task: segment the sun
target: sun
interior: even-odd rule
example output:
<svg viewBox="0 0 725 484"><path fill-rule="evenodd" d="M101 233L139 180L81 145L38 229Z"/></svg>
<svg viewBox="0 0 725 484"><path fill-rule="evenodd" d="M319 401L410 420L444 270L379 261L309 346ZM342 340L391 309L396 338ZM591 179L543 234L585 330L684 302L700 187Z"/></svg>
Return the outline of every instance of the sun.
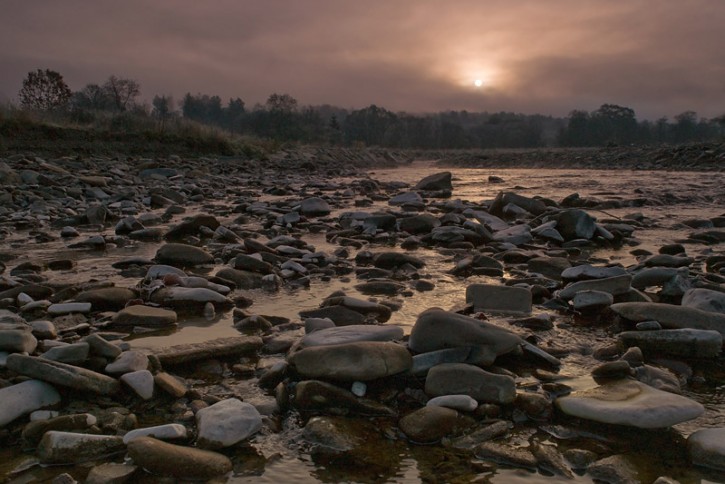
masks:
<svg viewBox="0 0 725 484"><path fill-rule="evenodd" d="M473 83L475 87L479 88L483 86L483 80L481 79L475 79Z"/></svg>

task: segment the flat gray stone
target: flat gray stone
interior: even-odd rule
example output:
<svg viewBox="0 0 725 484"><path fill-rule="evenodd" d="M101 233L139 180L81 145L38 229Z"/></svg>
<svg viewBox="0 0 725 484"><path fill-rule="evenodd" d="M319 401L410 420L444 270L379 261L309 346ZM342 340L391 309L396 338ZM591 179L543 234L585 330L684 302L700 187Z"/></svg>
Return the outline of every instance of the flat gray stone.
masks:
<svg viewBox="0 0 725 484"><path fill-rule="evenodd" d="M626 380L614 381L588 390L576 392L572 395L558 398L554 403L565 414L602 423L615 424L647 429L664 428L696 418L704 412L704 407L699 403L685 397L656 389L634 380Z"/></svg>
<svg viewBox="0 0 725 484"><path fill-rule="evenodd" d="M510 403L514 400L516 392L514 379L508 376L493 374L473 365L454 363L438 365L429 371L425 382L425 392L432 396L455 395L467 395L480 402L500 404Z"/></svg>
<svg viewBox="0 0 725 484"><path fill-rule="evenodd" d="M254 336L241 336L237 337L220 338L200 343L192 344L183 344L153 350L153 353L164 366L170 366L188 363L211 358L222 358L256 353L264 344L261 338Z"/></svg>
<svg viewBox="0 0 725 484"><path fill-rule="evenodd" d="M681 304L684 307L688 307L702 310L708 312L712 312L725 314L725 292L723 292L702 288L694 288L686 291L682 297Z"/></svg>

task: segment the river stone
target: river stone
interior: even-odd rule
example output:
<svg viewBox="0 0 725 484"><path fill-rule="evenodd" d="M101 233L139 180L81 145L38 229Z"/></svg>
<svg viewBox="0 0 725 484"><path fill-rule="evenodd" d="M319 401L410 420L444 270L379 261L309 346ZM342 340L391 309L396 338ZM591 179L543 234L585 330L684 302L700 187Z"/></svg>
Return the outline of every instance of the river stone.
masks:
<svg viewBox="0 0 725 484"><path fill-rule="evenodd" d="M421 208L424 208L425 205L421 196L418 192L414 191L405 192L392 197L388 200L388 205L399 206L408 205Z"/></svg>
<svg viewBox="0 0 725 484"><path fill-rule="evenodd" d="M576 417L603 423L623 425L646 429L663 428L696 418L704 412L704 407L699 403L682 396L656 389L637 381L624 379L607 383L591 389L574 393L568 396L558 398L554 403L563 413Z"/></svg>
<svg viewBox="0 0 725 484"><path fill-rule="evenodd" d="M34 449L47 431L56 431L79 432L85 431L97 423L97 418L90 414L85 413L81 414L75 414L63 415L41 420L33 420L24 427L21 437L24 449Z"/></svg>
<svg viewBox="0 0 725 484"><path fill-rule="evenodd" d="M556 228L565 240L584 239L592 239L596 230L596 220L586 212L579 209L569 209L561 211L557 216L557 224Z"/></svg>
<svg viewBox="0 0 725 484"><path fill-rule="evenodd" d="M42 381L34 380L28 380L23 382L0 389L0 428L22 416L44 407L54 405L61 401L61 397L54 387Z"/></svg>
<svg viewBox="0 0 725 484"><path fill-rule="evenodd" d="M128 444L128 453L135 464L156 475L168 477L173 477L186 480L207 480L229 473L233 467L230 459L224 455L216 452L171 444L149 437L144 436L132 440Z"/></svg>
<svg viewBox="0 0 725 484"><path fill-rule="evenodd" d="M427 176L422 179L415 185L414 189L418 190L429 191L452 190L452 172L446 171Z"/></svg>
<svg viewBox="0 0 725 484"><path fill-rule="evenodd" d="M153 327L153 328L170 326L176 324L177 318L177 314L173 311L155 307L143 305L131 305L121 310L113 317L112 322L114 326L130 326Z"/></svg>
<svg viewBox="0 0 725 484"><path fill-rule="evenodd" d="M230 265L237 270L253 272L261 274L270 274L274 272L274 268L271 264L251 255L243 254L238 254L235 258L230 261Z"/></svg>
<svg viewBox="0 0 725 484"><path fill-rule="evenodd" d="M643 263L647 267L673 267L677 268L681 267L685 267L693 263L694 259L690 257L677 256L668 254L656 254L647 258Z"/></svg>
<svg viewBox="0 0 725 484"><path fill-rule="evenodd" d="M348 296L342 296L340 297L329 297L324 300L322 304L323 307L330 306L340 305L365 315L369 314L373 314L380 323L388 321L390 319L392 311L389 307L381 304Z"/></svg>
<svg viewBox="0 0 725 484"><path fill-rule="evenodd" d="M110 462L93 466L85 479L84 484L123 484L130 481L138 470L137 466L126 463L114 463Z"/></svg>
<svg viewBox="0 0 725 484"><path fill-rule="evenodd" d="M122 438L118 436L99 435L57 431L47 431L38 445L37 453L41 464L49 465L56 464L72 464L84 462L124 452L126 448Z"/></svg>
<svg viewBox="0 0 725 484"><path fill-rule="evenodd" d="M130 350L124 352L120 355L112 362L105 366L105 372L111 375L115 375L119 376L124 374L148 369L149 363L149 358L143 352L135 350Z"/></svg>
<svg viewBox="0 0 725 484"><path fill-rule="evenodd" d="M294 403L297 408L304 411L331 413L339 415L352 414L367 416L382 416L391 417L397 415L394 410L376 401L358 397L349 391L332 384L316 380L302 380L296 385L294 391Z"/></svg>
<svg viewBox="0 0 725 484"><path fill-rule="evenodd" d="M690 435L687 440L687 446L690 457L693 464L723 471L725 470L725 428L708 428L698 430Z"/></svg>
<svg viewBox="0 0 725 484"><path fill-rule="evenodd" d="M50 321L46 320L35 320L28 323L32 330L33 335L37 338L42 339L54 340L57 339L57 329L54 323Z"/></svg>
<svg viewBox="0 0 725 484"><path fill-rule="evenodd" d="M147 369L135 371L122 374L120 380L128 386L141 398L145 400L150 400L154 394L154 378L152 373Z"/></svg>
<svg viewBox="0 0 725 484"><path fill-rule="evenodd" d="M320 308L300 311L299 314L302 319L312 318L319 319L329 319L339 326L357 325L361 325L366 322L366 317L361 313L341 305L334 305Z"/></svg>
<svg viewBox="0 0 725 484"><path fill-rule="evenodd" d="M725 314L709 312L694 308L659 303L635 302L631 303L616 303L609 308L623 318L636 322L656 320L665 328L672 329L681 329L690 328L695 329L714 330L719 332L725 336Z"/></svg>
<svg viewBox="0 0 725 484"><path fill-rule="evenodd" d="M50 305L47 309L48 315L53 316L57 316L74 313L89 313L92 307L91 303L85 302L71 302L67 303L59 303Z"/></svg>
<svg viewBox="0 0 725 484"><path fill-rule="evenodd" d="M155 385L170 395L176 398L181 398L185 396L189 390L186 384L182 379L164 371L160 371L153 376Z"/></svg>
<svg viewBox="0 0 725 484"><path fill-rule="evenodd" d="M164 237L168 240L174 240L182 238L189 235L198 235L200 227L206 227L212 230L216 230L220 225L217 219L212 215L200 214L183 221L170 229Z"/></svg>
<svg viewBox="0 0 725 484"><path fill-rule="evenodd" d="M263 286L263 275L260 273L251 271L235 269L231 267L226 267L219 270L215 275L219 278L231 281L235 284L238 289L248 290L262 288Z"/></svg>
<svg viewBox="0 0 725 484"><path fill-rule="evenodd" d="M89 346L91 354L103 357L109 359L114 359L123 352L120 347L108 341L98 334L96 333L92 333L84 338L84 340Z"/></svg>
<svg viewBox="0 0 725 484"><path fill-rule="evenodd" d="M75 297L75 301L91 303L93 311L117 311L123 309L129 301L138 297L135 291L128 288L116 287L109 287L83 291Z"/></svg>
<svg viewBox="0 0 725 484"><path fill-rule="evenodd" d="M694 288L686 291L683 296L681 302L681 306L699 309L705 311L725 314L725 292L723 292L702 288Z"/></svg>
<svg viewBox="0 0 725 484"><path fill-rule="evenodd" d="M399 231L400 230L412 234L426 234L431 232L432 230L441 225L440 219L428 213L402 218L397 221Z"/></svg>
<svg viewBox="0 0 725 484"><path fill-rule="evenodd" d="M530 243L533 239L529 226L525 224L515 225L506 229L496 232L493 236L493 241L512 244L518 246Z"/></svg>
<svg viewBox="0 0 725 484"><path fill-rule="evenodd" d="M302 436L306 442L315 446L315 452L323 451L328 454L346 453L352 451L358 452L367 444L377 445L376 441L380 436L379 429L369 421L363 419L329 416L316 416L309 419L304 428Z"/></svg>
<svg viewBox="0 0 725 484"><path fill-rule="evenodd" d="M632 276L627 274L608 278L585 280L572 283L559 291L558 296L563 299L570 300L580 291L599 291L608 293L614 296L625 294L629 292L631 285Z"/></svg>
<svg viewBox="0 0 725 484"><path fill-rule="evenodd" d="M183 344L167 347L155 349L153 353L163 366L168 366L179 365L212 358L224 358L228 357L255 354L264 344L261 338L257 336L232 336L234 337L219 338L195 344Z"/></svg>
<svg viewBox="0 0 725 484"><path fill-rule="evenodd" d="M410 371L412 375L423 376L433 367L444 363L463 363L467 360L471 352L471 347L465 346L450 348L418 354L413 357L413 364Z"/></svg>
<svg viewBox="0 0 725 484"><path fill-rule="evenodd" d="M576 281L592 279L602 279L625 275L628 273L624 268L615 266L609 267L601 267L584 264L565 269L561 274L561 278L568 281ZM634 287L634 282L631 283Z"/></svg>
<svg viewBox="0 0 725 484"><path fill-rule="evenodd" d="M439 308L431 308L420 314L410 334L409 346L414 352L421 353L456 347L465 347L474 348L467 361L476 364L491 364L497 356L508 353L518 348L522 341L517 335L491 324L456 313L445 311Z"/></svg>
<svg viewBox="0 0 725 484"><path fill-rule="evenodd" d="M613 296L609 293L601 291L591 290L584 290L576 293L572 299L572 303L575 310L583 312L597 310L610 306L613 302Z"/></svg>
<svg viewBox="0 0 725 484"><path fill-rule="evenodd" d="M148 427L135 429L130 431L123 436L123 441L126 445L133 440L140 437L152 437L160 440L179 439L187 439L187 430L185 426L176 423Z"/></svg>
<svg viewBox="0 0 725 484"><path fill-rule="evenodd" d="M638 289L643 290L648 287L655 286L661 286L682 272L676 268L654 267L641 270L635 273L631 282L632 287Z"/></svg>
<svg viewBox="0 0 725 484"><path fill-rule="evenodd" d="M661 330L647 331L627 331L619 334L618 338L624 347L639 347L643 352L651 354L663 354L671 356L695 358L705 358L716 357L720 354L723 343L723 335L717 331L691 329L680 329Z"/></svg>
<svg viewBox="0 0 725 484"><path fill-rule="evenodd" d="M214 260L213 256L202 249L191 245L176 243L168 243L159 248L154 259L160 264L166 264L180 267L193 266L212 263Z"/></svg>
<svg viewBox="0 0 725 484"><path fill-rule="evenodd" d="M504 286L487 284L471 284L466 289L466 304L473 304L475 312L484 311L504 312L519 313L531 313L532 297L531 291L525 288Z"/></svg>
<svg viewBox="0 0 725 484"><path fill-rule="evenodd" d="M145 281L151 281L155 279L161 278L168 274L178 275L180 277L186 277L187 274L181 269L168 265L160 264L156 264L149 267L144 278Z"/></svg>
<svg viewBox="0 0 725 484"><path fill-rule="evenodd" d="M225 307L229 307L233 306L233 302L225 296L213 290L205 288L191 288L175 286L171 287L164 287L154 292L151 296L151 301L157 304L165 305L178 308L191 308L200 306L202 307L208 303ZM140 307L138 306L129 306L132 307Z"/></svg>
<svg viewBox="0 0 725 484"><path fill-rule="evenodd" d="M562 274L566 269L571 267L571 264L567 258L561 257L535 257L528 260L527 265L529 272L539 273L551 279L560 280L562 279Z"/></svg>
<svg viewBox="0 0 725 484"><path fill-rule="evenodd" d="M407 264L411 265L416 268L422 268L425 264L422 260L414 256L408 254L396 252L383 252L374 255L373 264L376 267L386 269L394 269L400 266Z"/></svg>
<svg viewBox="0 0 725 484"><path fill-rule="evenodd" d="M462 411L473 412L478 406L478 401L467 395L444 395L429 399L425 406L440 406Z"/></svg>
<svg viewBox="0 0 725 484"><path fill-rule="evenodd" d="M456 410L440 406L425 406L406 415L399 420L398 425L404 434L412 441L418 443L429 443L436 442L446 436L457 433L473 425L473 420L468 417L462 417Z"/></svg>
<svg viewBox="0 0 725 484"><path fill-rule="evenodd" d="M472 365L457 363L449 363L436 366L429 371L425 383L425 392L432 396L455 395L467 395L480 402L502 404L512 403L516 394L514 379L508 376L494 374Z"/></svg>
<svg viewBox="0 0 725 484"><path fill-rule="evenodd" d="M540 215L546 211L546 205L540 200L523 196L512 192L500 192L496 197L492 203L489 210L490 213L497 216L501 216L503 212L503 208L507 205L512 204L522 208L534 215Z"/></svg>
<svg viewBox="0 0 725 484"><path fill-rule="evenodd" d="M198 431L197 442L201 447L218 449L231 446L249 437L260 430L262 426L262 417L254 406L235 398L231 398L216 403L200 410L196 414L196 419Z"/></svg>
<svg viewBox="0 0 725 484"><path fill-rule="evenodd" d="M412 365L412 357L406 348L395 343L372 341L360 341L351 343L308 347L297 352L289 358L289 362L302 377L314 379L318 378L342 381L368 381L396 374L409 370Z"/></svg>
<svg viewBox="0 0 725 484"><path fill-rule="evenodd" d="M40 355L41 358L71 364L80 364L86 361L88 357L90 348L87 342L81 342L77 343L57 346L52 347L47 351Z"/></svg>
<svg viewBox="0 0 725 484"><path fill-rule="evenodd" d="M118 381L108 376L83 368L36 357L16 354L10 354L7 360L7 368L17 373L53 384L67 387L82 391L87 391L103 395L112 395L120 390L120 385Z"/></svg>
<svg viewBox="0 0 725 484"><path fill-rule="evenodd" d="M6 351L12 353L32 353L36 349L38 342L31 332L31 327L24 324L20 329L0 329L0 351Z"/></svg>
<svg viewBox="0 0 725 484"><path fill-rule="evenodd" d="M302 338L301 345L304 348L316 346L342 344L365 341L389 341L402 339L404 335L404 331L400 326L368 325L347 325L349 326L333 327L320 329L306 335Z"/></svg>
<svg viewBox="0 0 725 484"><path fill-rule="evenodd" d="M331 208L329 204L324 199L317 197L312 197L303 200L300 205L300 211L302 215L309 216L322 216L330 214Z"/></svg>
<svg viewBox="0 0 725 484"><path fill-rule="evenodd" d="M474 448L474 455L479 459L495 462L518 468L531 469L536 469L537 465L537 460L531 451L525 448L502 444L495 442L483 442Z"/></svg>
<svg viewBox="0 0 725 484"><path fill-rule="evenodd" d="M640 484L642 481L638 478L636 468L626 455L613 455L592 463L587 467L587 474L597 482L623 484Z"/></svg>

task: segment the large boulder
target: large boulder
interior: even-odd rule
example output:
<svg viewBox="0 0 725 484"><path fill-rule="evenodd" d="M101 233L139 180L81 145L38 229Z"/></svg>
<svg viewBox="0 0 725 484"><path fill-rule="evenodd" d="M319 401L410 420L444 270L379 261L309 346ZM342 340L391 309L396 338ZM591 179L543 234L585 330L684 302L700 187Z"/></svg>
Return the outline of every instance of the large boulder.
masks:
<svg viewBox="0 0 725 484"><path fill-rule="evenodd" d="M330 214L331 210L330 206L326 201L321 198L317 197L312 197L306 199L302 201L300 207L300 211L303 215L308 216L322 216Z"/></svg>

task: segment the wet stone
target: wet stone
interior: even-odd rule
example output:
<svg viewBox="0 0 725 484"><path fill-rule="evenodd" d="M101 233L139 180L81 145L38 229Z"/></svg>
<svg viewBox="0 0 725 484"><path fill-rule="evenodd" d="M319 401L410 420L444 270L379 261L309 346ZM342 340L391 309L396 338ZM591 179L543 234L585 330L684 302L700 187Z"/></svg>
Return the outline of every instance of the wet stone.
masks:
<svg viewBox="0 0 725 484"><path fill-rule="evenodd" d="M144 437L134 439L128 443L128 453L134 463L154 475L184 479L206 480L224 475L232 470L232 461L224 455L216 452L166 443L151 437Z"/></svg>

